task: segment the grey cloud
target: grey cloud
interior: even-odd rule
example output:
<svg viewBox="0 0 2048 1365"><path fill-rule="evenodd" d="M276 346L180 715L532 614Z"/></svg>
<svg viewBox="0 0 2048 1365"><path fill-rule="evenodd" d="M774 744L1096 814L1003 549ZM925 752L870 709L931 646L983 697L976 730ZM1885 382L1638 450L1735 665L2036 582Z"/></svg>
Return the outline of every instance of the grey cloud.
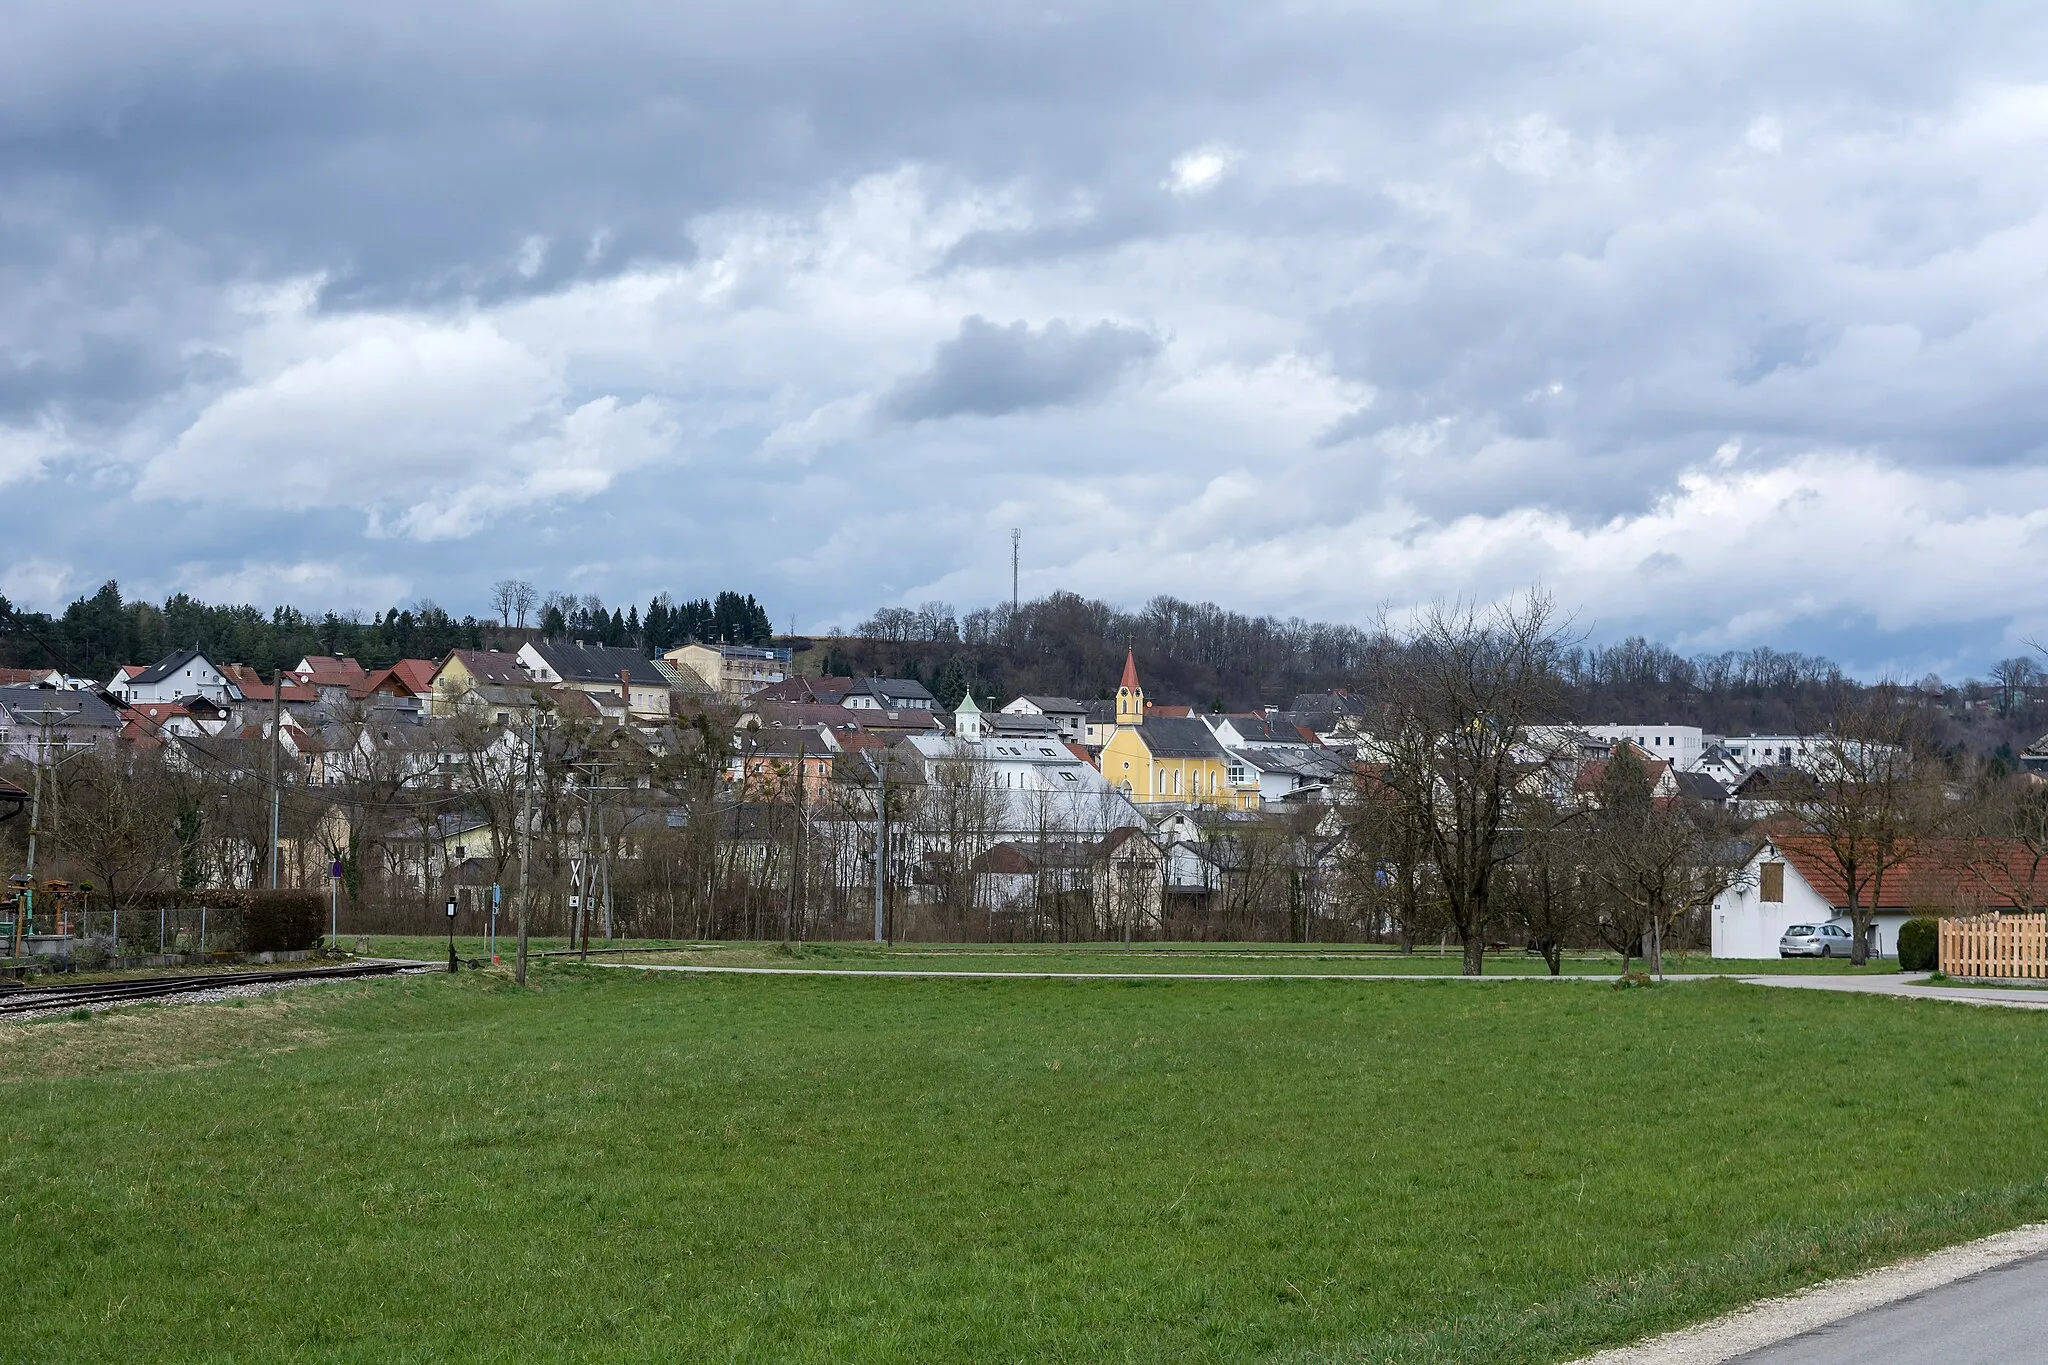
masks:
<svg viewBox="0 0 2048 1365"><path fill-rule="evenodd" d="M1079 329L1057 319L1036 330L1021 321L1000 327L977 315L963 319L958 336L940 345L930 369L899 384L884 398L880 410L897 421L912 422L962 415L993 417L1023 411L1085 402L1108 393L1130 369L1158 354L1161 341L1148 331L1106 322Z"/></svg>

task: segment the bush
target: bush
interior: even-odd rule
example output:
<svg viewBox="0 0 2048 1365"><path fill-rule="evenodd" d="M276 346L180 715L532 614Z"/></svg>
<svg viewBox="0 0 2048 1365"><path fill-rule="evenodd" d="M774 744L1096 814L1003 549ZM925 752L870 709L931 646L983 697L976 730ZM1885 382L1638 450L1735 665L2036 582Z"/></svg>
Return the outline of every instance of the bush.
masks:
<svg viewBox="0 0 2048 1365"><path fill-rule="evenodd" d="M1901 971L1929 971L1938 968L1939 920L1928 917L1916 917L1905 922L1898 931L1897 954Z"/></svg>
<svg viewBox="0 0 2048 1365"><path fill-rule="evenodd" d="M1647 971L1629 971L1617 978L1612 987L1618 990L1652 988L1658 983Z"/></svg>

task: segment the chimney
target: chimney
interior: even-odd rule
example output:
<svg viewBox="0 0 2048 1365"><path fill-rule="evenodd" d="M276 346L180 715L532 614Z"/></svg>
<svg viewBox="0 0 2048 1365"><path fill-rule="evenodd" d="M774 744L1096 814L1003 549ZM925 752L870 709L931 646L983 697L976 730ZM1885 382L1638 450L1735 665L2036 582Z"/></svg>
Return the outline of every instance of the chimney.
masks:
<svg viewBox="0 0 2048 1365"><path fill-rule="evenodd" d="M622 701L629 713L631 708L629 669L622 668L619 673Z"/></svg>

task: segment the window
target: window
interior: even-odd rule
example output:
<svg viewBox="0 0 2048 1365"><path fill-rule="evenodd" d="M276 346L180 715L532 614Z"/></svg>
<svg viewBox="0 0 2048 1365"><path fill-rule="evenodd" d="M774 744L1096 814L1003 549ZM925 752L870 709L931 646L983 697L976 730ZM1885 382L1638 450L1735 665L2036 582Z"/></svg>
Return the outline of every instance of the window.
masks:
<svg viewBox="0 0 2048 1365"><path fill-rule="evenodd" d="M1784 876L1785 866L1781 861L1762 864L1760 886L1760 901L1767 903L1784 903Z"/></svg>

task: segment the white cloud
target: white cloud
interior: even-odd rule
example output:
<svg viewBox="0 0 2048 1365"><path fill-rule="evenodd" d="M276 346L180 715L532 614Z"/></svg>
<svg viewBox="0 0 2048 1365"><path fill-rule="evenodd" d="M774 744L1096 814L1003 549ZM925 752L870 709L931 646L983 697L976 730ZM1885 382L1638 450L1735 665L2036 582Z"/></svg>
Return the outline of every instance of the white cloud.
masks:
<svg viewBox="0 0 2048 1365"><path fill-rule="evenodd" d="M267 607L290 604L311 612L348 609L366 603L392 604L410 600L414 583L405 575L361 570L339 562L311 561L249 561L227 568L198 562L182 565L166 576L161 596L181 590L204 600Z"/></svg>
<svg viewBox="0 0 2048 1365"><path fill-rule="evenodd" d="M165 451L146 462L136 487L138 496L287 510L356 509L367 513L372 534L399 534L425 540L467 536L512 510L601 494L617 475L662 457L672 436L662 402L649 397L625 404L609 395L574 402L557 362L513 340L481 316L445 321L401 315L360 315L326 319L272 297L242 348L247 380L210 402Z"/></svg>
<svg viewBox="0 0 2048 1365"><path fill-rule="evenodd" d="M1202 194L1214 188L1234 169L1239 155L1231 149L1219 146L1208 146L1184 153L1172 160L1165 186L1177 195L1190 196Z"/></svg>
<svg viewBox="0 0 2048 1365"><path fill-rule="evenodd" d="M5 596L18 606L36 610L53 611L60 609L65 599L76 587L79 578L71 565L32 556L0 560L0 596Z"/></svg>

